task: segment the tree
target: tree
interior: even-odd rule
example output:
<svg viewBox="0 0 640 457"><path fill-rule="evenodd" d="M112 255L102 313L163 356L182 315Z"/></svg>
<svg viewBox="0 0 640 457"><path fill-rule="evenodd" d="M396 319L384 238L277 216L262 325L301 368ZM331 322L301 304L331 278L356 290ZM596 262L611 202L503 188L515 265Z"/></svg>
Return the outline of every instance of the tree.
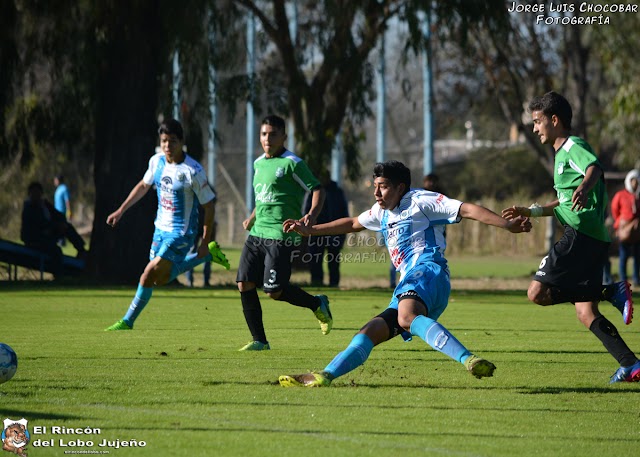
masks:
<svg viewBox="0 0 640 457"><path fill-rule="evenodd" d="M572 129L575 134L585 137L599 153L601 162L608 169L614 164L632 166L637 153L636 146L640 124L640 88L634 76L640 68L633 54L639 34L636 17L632 14L610 15L611 25L593 26L541 26L537 24L537 14L511 14L510 19L510 40L500 40L494 35L478 29L472 36L469 59L482 65L487 81L500 105L505 120L516 124L551 175L554 158L553 150L540 144L529 123L526 107L532 97L553 90L562 93L570 100L574 112ZM574 11L562 13L563 17L570 19L579 15L579 1L571 1L565 5L573 5Z"/></svg>
<svg viewBox="0 0 640 457"><path fill-rule="evenodd" d="M261 93L266 104L280 108L294 120L298 150L316 170L326 165L337 133L341 130L353 176L357 174L358 128L370 114L373 70L369 60L382 32L395 20L405 22L411 32L406 51L418 52L427 40L421 27L423 14L433 15L438 36L464 42L472 26L497 30L505 17L505 4L497 0L488 2L395 0L353 2L345 0L297 3L300 13L298 36L292 41L286 7L294 4L280 0L258 2L249 0L165 2L141 0L121 4L113 0L80 2L65 0L54 5L4 0L0 62L3 66L1 99L4 130L0 145L0 157L6 158L19 151L23 167L45 156L50 145L73 151L60 157L82 158L81 150L93 153L93 176L95 184L95 214L90 253L90 271L95 277L115 281L131 281L137 278L146 262L155 205L152 197L148 197L129 211L115 230L103 223L139 180L156 143L157 115L170 112L167 94L170 59L176 49L181 51L193 93L205 95L209 59L205 37L209 20L213 23L216 43L211 61L221 70L220 93L235 104L253 92L256 104ZM237 52L244 42L238 39L247 10L257 16L263 32L261 45L265 55L275 56L274 65L263 65L255 76L235 71L244 52Z"/></svg>
<svg viewBox="0 0 640 457"><path fill-rule="evenodd" d="M266 69L258 75L247 75L260 80L250 82L265 88L272 87L273 74L286 89L280 106L286 109L286 114L294 121L297 150L315 170L326 168L337 133L342 132L342 142L348 153L346 159L353 178L359 175L357 156L360 138L356 131L371 114L370 106L372 98L373 67L370 62L371 56L381 37L392 21L406 22L411 32L405 50L419 53L428 38L422 27L424 15L429 14L436 19L434 28L442 39L446 37L464 43L469 29L475 26L494 31L499 30L506 20L506 10L503 1L471 2L462 1L436 2L389 0L356 2L345 0L326 0L298 5L298 32L294 40L290 31L291 14L287 14L287 2L279 0L257 2L252 0L234 0L224 11L240 6L258 19L266 41L265 47L275 59L267 59ZM215 17L227 17L225 13Z"/></svg>

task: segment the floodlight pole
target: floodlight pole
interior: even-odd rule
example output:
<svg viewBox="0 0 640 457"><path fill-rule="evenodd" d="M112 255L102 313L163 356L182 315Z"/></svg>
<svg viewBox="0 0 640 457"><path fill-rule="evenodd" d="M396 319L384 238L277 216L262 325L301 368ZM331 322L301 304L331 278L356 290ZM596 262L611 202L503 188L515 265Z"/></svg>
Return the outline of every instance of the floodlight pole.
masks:
<svg viewBox="0 0 640 457"><path fill-rule="evenodd" d="M180 70L179 57L179 53L176 49L173 56L173 79L172 83L173 107L173 112L172 114L174 119L180 120Z"/></svg>
<svg viewBox="0 0 640 457"><path fill-rule="evenodd" d="M255 141L255 125L253 104L252 102L254 95L255 59L255 19L253 13L249 13L247 19L247 74L250 79L250 95L246 107L247 111L246 126L246 177L245 200L247 211L247 217L250 216L254 206L253 185L252 186L253 178L254 147Z"/></svg>
<svg viewBox="0 0 640 457"><path fill-rule="evenodd" d="M215 187L216 183L216 171L217 153L215 145L215 131L217 127L217 115L216 92L216 70L213 64L211 55L209 55L209 107L210 115L208 133L208 163L207 178L210 185ZM209 42L210 50L214 49L215 41L214 29L211 26L209 33Z"/></svg>
<svg viewBox="0 0 640 457"><path fill-rule="evenodd" d="M423 176L432 173L434 169L434 149L433 130L434 124L432 106L432 75L431 58L430 33L430 13L426 12L423 23L423 31L425 42L422 55L423 93L423 128L424 132L423 145Z"/></svg>
<svg viewBox="0 0 640 457"><path fill-rule="evenodd" d="M376 162L385 162L386 152L386 102L385 65L385 32L383 31L380 38L380 48L377 72L377 92L376 143Z"/></svg>

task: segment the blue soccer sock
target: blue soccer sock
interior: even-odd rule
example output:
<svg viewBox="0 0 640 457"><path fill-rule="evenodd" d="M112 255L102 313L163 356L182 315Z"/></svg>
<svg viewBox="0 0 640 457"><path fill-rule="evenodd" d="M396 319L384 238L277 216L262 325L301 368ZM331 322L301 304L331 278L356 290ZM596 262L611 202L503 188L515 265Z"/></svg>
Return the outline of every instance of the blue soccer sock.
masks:
<svg viewBox="0 0 640 457"><path fill-rule="evenodd" d="M173 281L176 278L180 275L190 270L203 263L212 261L212 257L210 253L204 257L200 258L197 257L197 253L186 256L184 261L179 263L173 263L171 269L169 282Z"/></svg>
<svg viewBox="0 0 640 457"><path fill-rule="evenodd" d="M131 328L135 321L147 304L153 292L153 288L149 287L145 287L139 284L135 296L128 309L126 314L123 319Z"/></svg>
<svg viewBox="0 0 640 457"><path fill-rule="evenodd" d="M364 334L355 335L346 349L338 354L327 366L323 371L328 373L334 378L341 376L353 370L364 363L369 356L374 346L370 338Z"/></svg>
<svg viewBox="0 0 640 457"><path fill-rule="evenodd" d="M415 318L411 324L410 329L411 334L422 339L435 349L447 355L458 362L463 363L472 353L460 343L446 328L436 321L425 316L420 315Z"/></svg>

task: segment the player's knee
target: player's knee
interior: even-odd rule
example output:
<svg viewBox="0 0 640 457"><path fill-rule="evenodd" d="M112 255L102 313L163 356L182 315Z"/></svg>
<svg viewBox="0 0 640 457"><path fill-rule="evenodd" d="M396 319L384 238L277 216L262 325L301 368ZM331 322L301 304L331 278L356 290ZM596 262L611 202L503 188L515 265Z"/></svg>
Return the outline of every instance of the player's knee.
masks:
<svg viewBox="0 0 640 457"><path fill-rule="evenodd" d="M545 306L549 304L546 296L545 291L536 285L531 285L527 292L527 296L530 301L536 304L541 306Z"/></svg>
<svg viewBox="0 0 640 457"><path fill-rule="evenodd" d="M246 292L256 288L256 287L255 283L246 281L240 281L236 284L240 292Z"/></svg>
<svg viewBox="0 0 640 457"><path fill-rule="evenodd" d="M279 300L282 294L282 292L280 289L279 291L265 292L267 296L274 300Z"/></svg>
<svg viewBox="0 0 640 457"><path fill-rule="evenodd" d="M410 315L406 313L399 312L398 317L398 324L406 331L410 331L411 324L415 318L415 316L414 315Z"/></svg>

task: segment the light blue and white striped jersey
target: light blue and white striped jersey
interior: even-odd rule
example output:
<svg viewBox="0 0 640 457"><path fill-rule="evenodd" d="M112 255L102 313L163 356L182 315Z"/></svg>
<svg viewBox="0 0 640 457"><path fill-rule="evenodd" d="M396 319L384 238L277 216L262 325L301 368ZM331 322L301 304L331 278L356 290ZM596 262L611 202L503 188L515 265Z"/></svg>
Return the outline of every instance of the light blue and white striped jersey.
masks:
<svg viewBox="0 0 640 457"><path fill-rule="evenodd" d="M147 185L155 185L158 199L158 208L155 223L155 229L184 236L197 233L198 227L198 205L207 203L215 198L215 194L209 185L204 170L200 164L189 155L185 155L185 160L179 164L167 162L164 153L160 152L151 157L148 168L144 175L143 180Z"/></svg>
<svg viewBox="0 0 640 457"><path fill-rule="evenodd" d="M423 190L411 190L401 198L398 206L391 210L383 210L377 202L370 210L361 213L357 220L368 230L382 232L394 266L401 272L401 279L414 266L420 257L436 262L446 267L446 260L443 254L446 248L445 225L460 222L459 209L463 202L449 198L442 194L435 192Z"/></svg>

